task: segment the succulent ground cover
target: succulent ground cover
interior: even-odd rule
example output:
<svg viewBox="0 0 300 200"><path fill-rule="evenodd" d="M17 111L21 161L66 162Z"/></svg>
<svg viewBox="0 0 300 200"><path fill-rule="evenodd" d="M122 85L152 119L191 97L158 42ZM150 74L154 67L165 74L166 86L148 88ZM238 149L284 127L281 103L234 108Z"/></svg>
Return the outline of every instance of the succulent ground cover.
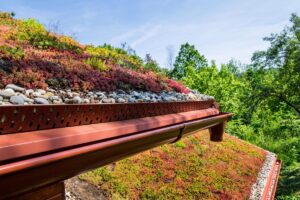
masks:
<svg viewBox="0 0 300 200"><path fill-rule="evenodd" d="M53 88L66 89L85 91L97 90L104 91L115 91L116 89L150 91L150 92L173 91L184 93L189 91L184 85L177 81L171 80L166 77L163 72L157 71L149 70L141 58L134 54L126 51L120 48L116 48L109 45L96 46L90 45L82 45L70 37L49 32L45 28L42 24L33 19L26 19L24 20L14 19L11 14L0 12L0 87L12 83L27 88L45 88L49 87Z"/></svg>
<svg viewBox="0 0 300 200"><path fill-rule="evenodd" d="M91 171L80 176L81 179L97 186L104 192L108 199L248 199L251 189L262 166L266 155L265 151L242 141L232 136L226 134L223 142L219 143L209 142L208 131L202 131L173 144L165 145L154 149L120 161L111 165Z"/></svg>

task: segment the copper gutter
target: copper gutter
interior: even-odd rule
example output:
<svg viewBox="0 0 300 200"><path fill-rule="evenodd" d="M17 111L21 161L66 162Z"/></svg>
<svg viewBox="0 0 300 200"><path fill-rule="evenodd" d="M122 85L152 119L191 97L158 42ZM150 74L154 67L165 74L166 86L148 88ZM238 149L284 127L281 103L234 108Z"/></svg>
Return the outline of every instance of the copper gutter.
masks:
<svg viewBox="0 0 300 200"><path fill-rule="evenodd" d="M270 170L266 185L263 192L262 200L273 200L275 199L275 195L278 182L278 180L282 163L281 160L274 160L271 170Z"/></svg>
<svg viewBox="0 0 300 200"><path fill-rule="evenodd" d="M198 130L209 128L212 141L221 141L225 123L233 114L227 113L219 113L218 109L213 107L184 112L175 113L174 107L168 110L171 114L118 121L113 120L109 122L92 124L73 127L66 127L44 130L37 130L29 132L5 134L0 136L0 199L6 199L50 185L64 180L79 174L85 171L99 167L151 148L167 143L171 143ZM177 108L182 109L182 106Z"/></svg>
<svg viewBox="0 0 300 200"><path fill-rule="evenodd" d="M87 125L46 130L34 131L23 133L0 135L0 163L7 160L19 158L45 152L50 151L73 147L73 146L82 145L89 143L112 139L132 134L178 124L195 119L204 118L210 116L219 114L218 110L213 108L203 110L186 112L182 113L135 119L115 122L111 122ZM192 132L188 128L191 124L186 124L185 132ZM195 120L192 124L199 124ZM216 119L216 124L221 122ZM207 123L212 123L210 119ZM199 129L197 126L195 130Z"/></svg>

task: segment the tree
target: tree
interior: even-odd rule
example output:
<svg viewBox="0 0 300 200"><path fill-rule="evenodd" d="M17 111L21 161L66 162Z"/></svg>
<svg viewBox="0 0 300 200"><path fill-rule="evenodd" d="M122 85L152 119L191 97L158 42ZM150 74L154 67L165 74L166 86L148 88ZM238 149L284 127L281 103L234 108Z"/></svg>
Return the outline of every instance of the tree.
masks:
<svg viewBox="0 0 300 200"><path fill-rule="evenodd" d="M232 119L228 124L226 132L237 136L254 144L277 154L279 158L283 161L283 167L279 182L276 199L300 199L300 122L300 32L300 19L297 15L293 14L291 18L292 26L285 28L280 34L274 34L264 39L270 43L268 50L255 52L253 55L251 64L246 66L232 60L228 63L223 65L218 69L213 61L210 66L203 66L199 67L192 62L180 58L188 58L187 54L182 54L188 50L180 52L180 56L177 57L175 67L177 71L173 70L173 72L179 73L181 78L189 88L195 89L202 93L214 96L216 100L220 105L222 111L227 111L235 113Z"/></svg>
<svg viewBox="0 0 300 200"><path fill-rule="evenodd" d="M272 109L278 109L278 103L283 103L300 115L300 41L300 19L296 14L292 14L290 20L293 26L285 28L280 34L273 34L269 37L268 37L263 40L269 41L271 45L266 51L260 51L255 53L252 58L253 64L253 68L249 70L251 74L256 74L256 76L252 75L250 79L252 86L256 91L253 97L262 101L266 102L266 100L271 101Z"/></svg>
<svg viewBox="0 0 300 200"><path fill-rule="evenodd" d="M189 43L184 43L186 44L182 44L178 55L176 58L174 65L174 69L172 70L171 75L174 79L181 79L186 76L187 71L188 67L190 67L196 70L198 70L202 67L207 66L207 61L204 56L199 53L195 48L194 45L190 45Z"/></svg>

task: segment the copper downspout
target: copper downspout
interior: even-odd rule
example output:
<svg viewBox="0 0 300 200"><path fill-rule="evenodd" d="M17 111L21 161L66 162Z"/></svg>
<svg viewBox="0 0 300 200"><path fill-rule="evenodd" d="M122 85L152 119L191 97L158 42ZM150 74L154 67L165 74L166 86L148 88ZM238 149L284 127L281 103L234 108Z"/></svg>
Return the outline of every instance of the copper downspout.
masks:
<svg viewBox="0 0 300 200"><path fill-rule="evenodd" d="M17 134L4 135L0 136L0 156L2 165L0 165L0 199L4 199L54 183L67 179L85 171L99 167L151 148L167 143L173 142L183 136L186 136L200 129L211 128L211 138L220 141L222 134L221 132L224 127L223 122L232 116L232 114L226 113L211 116L212 110L205 116L205 111L200 110L188 112L147 118L135 119L130 127L130 120L126 122L110 122L106 124L107 129L104 131L105 123L82 126L53 129L42 131L36 131ZM13 138L10 142L1 140L1 137ZM220 127L214 130L213 127ZM39 137L43 135L43 140ZM10 156L6 154L10 151Z"/></svg>

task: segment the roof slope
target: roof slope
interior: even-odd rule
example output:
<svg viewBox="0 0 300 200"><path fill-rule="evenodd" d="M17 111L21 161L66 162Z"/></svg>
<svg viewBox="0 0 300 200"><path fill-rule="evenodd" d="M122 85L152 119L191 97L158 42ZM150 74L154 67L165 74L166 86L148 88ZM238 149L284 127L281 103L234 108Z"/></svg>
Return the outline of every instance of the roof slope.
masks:
<svg viewBox="0 0 300 200"><path fill-rule="evenodd" d="M202 199L244 199L249 197L251 186L255 183L257 174L262 166L266 155L265 151L242 141L230 135L226 134L223 142L219 143L209 142L209 135L207 131L202 131L195 135L185 138L175 144L165 145L123 160L105 167L94 170L80 176L81 179L99 187L103 190L106 196L113 199L119 198L138 199Z"/></svg>
<svg viewBox="0 0 300 200"><path fill-rule="evenodd" d="M163 69L157 68L147 68L147 64L132 50L131 51L113 47L109 45L97 46L80 44L71 37L57 34L50 32L41 24L33 19L29 19L21 20L13 18L11 14L0 12L0 87L9 83L13 83L28 88L45 88L49 86L52 88L69 88L73 90L90 90L113 91L117 89L122 89L126 90L131 89L155 92L168 91L175 91L185 93L189 91L185 86L178 82L167 78Z"/></svg>

